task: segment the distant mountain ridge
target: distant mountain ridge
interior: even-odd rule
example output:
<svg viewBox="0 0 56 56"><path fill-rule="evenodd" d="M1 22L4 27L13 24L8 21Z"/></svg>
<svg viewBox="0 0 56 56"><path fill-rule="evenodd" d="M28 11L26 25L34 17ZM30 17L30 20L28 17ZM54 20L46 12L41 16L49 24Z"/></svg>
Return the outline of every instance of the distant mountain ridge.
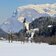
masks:
<svg viewBox="0 0 56 56"><path fill-rule="evenodd" d="M42 17L48 17L46 16L56 17L56 3L52 4L41 4L37 5L39 4L36 5L32 4L18 7L13 13L11 17L4 22L1 27L4 31L8 32L10 30L13 32L17 32L21 30L23 28L23 24L20 22L24 19L21 18L26 18L27 21L31 23L33 21L37 18Z"/></svg>

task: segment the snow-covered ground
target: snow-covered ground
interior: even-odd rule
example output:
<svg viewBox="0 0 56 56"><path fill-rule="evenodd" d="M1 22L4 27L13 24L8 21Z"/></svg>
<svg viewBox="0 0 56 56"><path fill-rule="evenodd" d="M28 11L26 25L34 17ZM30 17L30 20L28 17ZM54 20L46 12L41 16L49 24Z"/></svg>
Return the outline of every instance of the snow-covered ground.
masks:
<svg viewBox="0 0 56 56"><path fill-rule="evenodd" d="M0 56L56 56L56 45L49 45L44 43L40 44L30 43L26 43L22 44L19 42L15 42L15 41L12 43L7 42L9 41L0 41Z"/></svg>

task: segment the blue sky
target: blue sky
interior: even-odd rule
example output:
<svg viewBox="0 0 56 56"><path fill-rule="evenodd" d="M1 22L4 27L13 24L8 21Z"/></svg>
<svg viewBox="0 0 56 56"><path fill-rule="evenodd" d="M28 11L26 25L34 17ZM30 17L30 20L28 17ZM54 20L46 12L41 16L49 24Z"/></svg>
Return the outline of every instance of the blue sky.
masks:
<svg viewBox="0 0 56 56"><path fill-rule="evenodd" d="M0 0L0 23L1 21L1 20L5 20L7 18L11 17L12 14L14 10L18 7L23 5L34 4L39 4L52 3L56 3L56 0Z"/></svg>

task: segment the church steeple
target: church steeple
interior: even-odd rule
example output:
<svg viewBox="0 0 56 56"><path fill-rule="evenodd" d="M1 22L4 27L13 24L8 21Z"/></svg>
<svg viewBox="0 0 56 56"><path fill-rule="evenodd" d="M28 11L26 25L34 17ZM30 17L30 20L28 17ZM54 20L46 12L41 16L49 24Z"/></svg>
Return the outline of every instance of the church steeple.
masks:
<svg viewBox="0 0 56 56"><path fill-rule="evenodd" d="M23 25L23 29L25 29L29 30L29 22L26 21L26 18L24 18Z"/></svg>
<svg viewBox="0 0 56 56"><path fill-rule="evenodd" d="M23 23L27 22L26 21L26 18L25 17Z"/></svg>

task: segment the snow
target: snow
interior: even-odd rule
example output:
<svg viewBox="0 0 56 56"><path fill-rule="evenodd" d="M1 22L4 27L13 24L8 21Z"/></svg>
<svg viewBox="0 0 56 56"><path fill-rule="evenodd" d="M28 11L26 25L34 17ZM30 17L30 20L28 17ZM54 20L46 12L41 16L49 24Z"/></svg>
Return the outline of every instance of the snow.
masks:
<svg viewBox="0 0 56 56"><path fill-rule="evenodd" d="M48 27L52 27L52 25L48 25Z"/></svg>
<svg viewBox="0 0 56 56"><path fill-rule="evenodd" d="M27 9L30 10L28 9L33 9L38 13L43 13L44 14L45 13L50 15L51 16L54 14L56 14L56 9L55 11L56 5L56 4L41 4L33 5L35 4L30 4L28 5L22 6L17 8L17 10L22 12L23 11ZM46 9L47 11L43 10ZM47 9L48 7L48 10Z"/></svg>
<svg viewBox="0 0 56 56"><path fill-rule="evenodd" d="M18 20L19 21L23 23L24 17L19 17ZM20 18L20 19L19 20L19 18Z"/></svg>
<svg viewBox="0 0 56 56"><path fill-rule="evenodd" d="M0 56L56 56L56 45L50 45L43 43L39 44L35 43L37 44L33 43L26 43L22 44L19 42L15 42L15 41L12 43L7 42L9 41L0 41Z"/></svg>

